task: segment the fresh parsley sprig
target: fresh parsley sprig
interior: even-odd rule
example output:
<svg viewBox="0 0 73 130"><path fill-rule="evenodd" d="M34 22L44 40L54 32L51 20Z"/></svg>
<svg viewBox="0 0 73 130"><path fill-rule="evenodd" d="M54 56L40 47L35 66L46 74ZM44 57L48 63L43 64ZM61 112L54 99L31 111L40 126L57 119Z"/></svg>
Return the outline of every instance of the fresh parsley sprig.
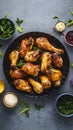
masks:
<svg viewBox="0 0 73 130"><path fill-rule="evenodd" d="M19 110L18 115L20 115L24 113L25 114L28 119L30 114L29 112L31 109L27 102L23 101L21 101L19 106Z"/></svg>
<svg viewBox="0 0 73 130"><path fill-rule="evenodd" d="M23 22L23 20L18 18L16 19L16 23L17 25L15 27L18 32L21 33L23 32L23 27L22 29L21 25Z"/></svg>

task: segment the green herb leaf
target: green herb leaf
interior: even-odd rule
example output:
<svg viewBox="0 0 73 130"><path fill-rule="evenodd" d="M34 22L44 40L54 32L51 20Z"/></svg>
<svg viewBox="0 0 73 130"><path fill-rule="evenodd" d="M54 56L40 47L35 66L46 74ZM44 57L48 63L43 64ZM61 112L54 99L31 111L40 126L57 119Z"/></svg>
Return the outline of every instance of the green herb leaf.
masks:
<svg viewBox="0 0 73 130"><path fill-rule="evenodd" d="M16 25L18 26L15 26L16 30L20 33L24 32L23 31L23 30L20 26Z"/></svg>
<svg viewBox="0 0 73 130"><path fill-rule="evenodd" d="M73 20L69 21L68 22L66 25L68 27L73 26Z"/></svg>
<svg viewBox="0 0 73 130"><path fill-rule="evenodd" d="M73 16L73 10L71 9L69 9L70 14Z"/></svg>
<svg viewBox="0 0 73 130"><path fill-rule="evenodd" d="M21 59L17 62L16 67L22 67L24 65L24 61L25 60Z"/></svg>
<svg viewBox="0 0 73 130"><path fill-rule="evenodd" d="M49 69L53 69L53 66L50 66Z"/></svg>
<svg viewBox="0 0 73 130"><path fill-rule="evenodd" d="M23 22L23 20L18 18L16 20L17 25L20 26Z"/></svg>
<svg viewBox="0 0 73 130"><path fill-rule="evenodd" d="M31 108L25 108L21 110L18 114L19 115L23 114L23 113L27 113L30 109ZM26 114L26 115L27 115L28 114Z"/></svg>
<svg viewBox="0 0 73 130"><path fill-rule="evenodd" d="M73 69L73 62L71 65Z"/></svg>
<svg viewBox="0 0 73 130"><path fill-rule="evenodd" d="M60 21L58 16L54 16L53 19L58 19L56 20Z"/></svg>
<svg viewBox="0 0 73 130"><path fill-rule="evenodd" d="M36 109L36 110L40 111L45 105L46 104L41 105L37 104L34 104L34 105Z"/></svg>
<svg viewBox="0 0 73 130"><path fill-rule="evenodd" d="M0 57L4 56L3 55L2 50L0 50Z"/></svg>
<svg viewBox="0 0 73 130"><path fill-rule="evenodd" d="M23 101L21 101L19 107L19 111L18 115L20 115L24 113L26 116L27 117L29 117L30 113L29 115L29 112L31 109L27 102Z"/></svg>
<svg viewBox="0 0 73 130"><path fill-rule="evenodd" d="M38 50L39 49L36 45L35 47L34 45L33 50Z"/></svg>

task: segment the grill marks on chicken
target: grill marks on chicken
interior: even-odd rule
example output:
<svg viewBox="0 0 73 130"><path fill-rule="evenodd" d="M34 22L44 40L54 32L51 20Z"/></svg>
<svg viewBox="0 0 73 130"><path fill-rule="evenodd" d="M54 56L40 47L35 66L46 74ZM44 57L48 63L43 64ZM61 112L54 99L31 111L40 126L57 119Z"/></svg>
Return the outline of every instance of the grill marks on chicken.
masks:
<svg viewBox="0 0 73 130"><path fill-rule="evenodd" d="M23 91L29 92L29 94L32 90L32 89L27 81L22 79L17 79L13 81L15 82L14 83L17 89Z"/></svg>
<svg viewBox="0 0 73 130"><path fill-rule="evenodd" d="M63 76L62 72L59 70L62 66L63 68L63 60L61 56L59 55L64 53L64 50L56 48L49 42L47 38L43 37L36 38L36 40L34 43L34 39L32 37L28 37L30 38L23 39L20 44L20 47L18 51L17 50L13 50L9 55L10 65L10 75L14 80L14 84L16 88L22 91L24 91L30 93L32 92L32 88L36 93L41 94L44 90L49 89L53 86L55 87L59 87L61 85L61 81ZM21 66L23 67L18 67L16 66L17 62L21 59L23 59L24 63L25 64ZM33 50L33 46L34 46L37 45L39 47L38 50ZM37 81L36 82L35 77L39 78L39 81ZM54 67L51 70L50 66ZM57 68L59 69L55 69L55 67ZM28 75L28 80L27 78Z"/></svg>
<svg viewBox="0 0 73 130"><path fill-rule="evenodd" d="M35 92L39 94L43 92L43 88L42 84L38 82L31 78L30 77L29 81L33 88Z"/></svg>
<svg viewBox="0 0 73 130"><path fill-rule="evenodd" d="M13 50L9 55L9 59L11 63L10 62L10 66L15 67L18 59L19 59L19 52L17 50Z"/></svg>
<svg viewBox="0 0 73 130"><path fill-rule="evenodd" d="M25 61L30 62L36 62L41 55L41 50L39 49L37 50L28 52L25 56L25 58L24 56Z"/></svg>
<svg viewBox="0 0 73 130"><path fill-rule="evenodd" d="M36 41L37 46L41 49L46 50L57 53L57 54L61 54L65 52L61 49L56 48L49 42L47 38L43 37L39 37L41 38L37 38Z"/></svg>
<svg viewBox="0 0 73 130"><path fill-rule="evenodd" d="M41 70L42 72L46 72L49 66L51 66L52 62L51 54L48 52L44 52L42 55Z"/></svg>
<svg viewBox="0 0 73 130"><path fill-rule="evenodd" d="M21 69L21 70L29 75L36 76L37 76L39 71L40 71L39 65L35 65L31 63L27 63L23 65Z"/></svg>
<svg viewBox="0 0 73 130"><path fill-rule="evenodd" d="M21 57L24 57L25 56L27 52L31 51L34 44L34 40L31 36L30 38L22 40L20 46L19 53Z"/></svg>
<svg viewBox="0 0 73 130"><path fill-rule="evenodd" d="M61 56L55 53L53 53L52 56L52 61L55 66L60 68L63 67L63 60Z"/></svg>

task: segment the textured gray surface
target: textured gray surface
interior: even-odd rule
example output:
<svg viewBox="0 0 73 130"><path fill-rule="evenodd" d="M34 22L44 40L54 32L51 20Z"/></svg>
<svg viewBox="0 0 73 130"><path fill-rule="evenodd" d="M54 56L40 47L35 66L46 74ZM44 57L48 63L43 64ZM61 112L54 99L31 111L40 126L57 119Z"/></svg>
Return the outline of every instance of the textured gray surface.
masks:
<svg viewBox="0 0 73 130"><path fill-rule="evenodd" d="M20 100L24 100L28 102L32 109L32 110L30 113L30 117L28 118L26 118L24 114L20 116L17 115L17 113L19 105L14 109L10 110L6 109L3 105L2 103L2 99L3 95L0 95L0 130L73 130L73 117L69 118L64 118L58 115L55 110L55 103L56 97L60 94L65 92L69 92L73 94L73 88L71 87L69 82L71 77L73 77L73 70L70 66L70 69L68 77L62 88L51 96L45 97L46 96L39 98L25 97L25 95L20 95L20 93L19 93L12 88L11 88L6 79L3 72L3 58L0 58L0 79L3 79L6 87L5 92L10 91L15 91L17 94L19 98L19 103L20 101ZM15 21L17 17L18 17L24 20L23 26L24 30L24 33L33 31L37 31L49 33L53 35L61 41L65 47L69 56L70 60L70 65L73 61L73 48L66 45L64 41L63 37L52 31L52 27L53 28L56 21L52 19L55 15L60 17L62 20L66 20L72 18L69 12L69 8L72 8L73 4L73 0L31 0L11 0L0 0L0 17L3 17L4 14L10 14L10 18L14 21ZM20 35L16 32L14 37L10 40L5 42L4 41L0 41L0 44L3 44L2 51L3 49L3 54L5 53L6 49L12 40L19 36ZM45 105L45 107L40 111L39 112L35 110L34 104L35 102L38 103L44 103ZM65 32L70 29L73 29L73 27L72 27L68 29L67 28Z"/></svg>

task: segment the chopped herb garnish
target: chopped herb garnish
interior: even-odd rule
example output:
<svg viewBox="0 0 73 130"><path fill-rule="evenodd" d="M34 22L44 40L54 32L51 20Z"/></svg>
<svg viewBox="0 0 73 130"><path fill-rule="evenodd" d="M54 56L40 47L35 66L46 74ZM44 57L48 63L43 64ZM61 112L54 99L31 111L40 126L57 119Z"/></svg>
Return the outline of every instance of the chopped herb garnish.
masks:
<svg viewBox="0 0 73 130"><path fill-rule="evenodd" d="M53 66L50 66L49 69L53 69Z"/></svg>
<svg viewBox="0 0 73 130"><path fill-rule="evenodd" d="M41 109L45 107L45 104L42 105L38 104L34 104L34 105L36 109L36 110L40 111Z"/></svg>
<svg viewBox="0 0 73 130"><path fill-rule="evenodd" d="M59 111L61 111L59 112L66 115L70 114L73 114L73 97L64 97L60 99L59 100L57 106Z"/></svg>
<svg viewBox="0 0 73 130"><path fill-rule="evenodd" d="M33 50L38 50L39 49L36 45L35 47L34 45Z"/></svg>
<svg viewBox="0 0 73 130"><path fill-rule="evenodd" d="M23 100L20 104L19 108L19 112L18 115L20 115L24 113L26 116L27 117L29 117L30 113L29 115L29 112L31 109L29 105L27 105L29 104L24 101Z"/></svg>
<svg viewBox="0 0 73 130"><path fill-rule="evenodd" d="M24 65L24 61L25 60L21 59L17 62L16 67L22 67Z"/></svg>

